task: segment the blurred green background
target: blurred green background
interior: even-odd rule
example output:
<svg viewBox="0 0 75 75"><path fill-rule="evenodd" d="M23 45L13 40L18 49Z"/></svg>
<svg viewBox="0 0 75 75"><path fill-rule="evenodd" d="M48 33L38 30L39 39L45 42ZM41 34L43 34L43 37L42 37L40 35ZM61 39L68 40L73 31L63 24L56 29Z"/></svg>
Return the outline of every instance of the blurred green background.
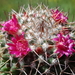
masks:
<svg viewBox="0 0 75 75"><path fill-rule="evenodd" d="M41 3L41 2L48 6L50 7L48 8L59 7L60 7L60 10L64 9L62 10L65 12L69 12L69 21L74 21L75 20L74 15L75 17L75 0L0 0L0 20L6 20L8 16L8 12L9 12L13 9L16 11L18 11L20 6L26 5L25 6L26 8L28 4L31 4L33 6L38 6L36 5Z"/></svg>

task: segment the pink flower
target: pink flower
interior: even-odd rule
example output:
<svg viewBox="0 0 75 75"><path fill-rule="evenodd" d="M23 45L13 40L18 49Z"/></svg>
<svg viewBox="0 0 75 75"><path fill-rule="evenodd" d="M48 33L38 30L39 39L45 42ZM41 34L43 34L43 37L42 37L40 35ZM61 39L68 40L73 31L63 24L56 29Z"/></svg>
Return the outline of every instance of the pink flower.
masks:
<svg viewBox="0 0 75 75"><path fill-rule="evenodd" d="M13 18L8 21L4 22L6 23L0 24L5 27L2 27L3 32L4 31L8 31L7 32L12 35L16 35L18 31L20 28L20 26L17 19L15 15L13 15Z"/></svg>
<svg viewBox="0 0 75 75"><path fill-rule="evenodd" d="M64 14L57 9L55 10L51 10L52 16L52 17L56 22L61 23L67 23L67 21L68 17L64 16Z"/></svg>
<svg viewBox="0 0 75 75"><path fill-rule="evenodd" d="M72 52L75 52L74 46L75 46L74 42L75 42L74 40L70 39L70 36L69 35L65 36L61 35L63 34L58 34L56 39L55 37L53 40L56 41L56 49L55 53L58 53L60 58L62 56L65 54L66 56L70 56L68 55L72 54Z"/></svg>
<svg viewBox="0 0 75 75"><path fill-rule="evenodd" d="M23 35L18 35L20 36L17 35L16 37L12 37L11 41L12 39L12 43L8 43L9 47L8 49L9 49L10 54L12 54L16 56L17 57L19 57L26 56L31 50L29 47L28 41L25 39Z"/></svg>

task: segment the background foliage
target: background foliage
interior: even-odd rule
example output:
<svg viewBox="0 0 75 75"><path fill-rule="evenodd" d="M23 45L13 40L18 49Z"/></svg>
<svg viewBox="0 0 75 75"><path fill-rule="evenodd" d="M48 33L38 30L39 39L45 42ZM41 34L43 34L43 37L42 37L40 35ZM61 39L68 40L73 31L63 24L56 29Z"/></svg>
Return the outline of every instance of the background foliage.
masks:
<svg viewBox="0 0 75 75"><path fill-rule="evenodd" d="M75 12L75 0L0 0L0 20L6 20L8 15L7 16L8 12L9 12L13 9L17 11L18 11L19 7L25 5L26 8L28 4L32 4L30 5L35 6L38 4L42 2L43 3L51 8L56 7L60 7L61 10L62 8L64 12L69 12L69 21L73 21L74 20Z"/></svg>

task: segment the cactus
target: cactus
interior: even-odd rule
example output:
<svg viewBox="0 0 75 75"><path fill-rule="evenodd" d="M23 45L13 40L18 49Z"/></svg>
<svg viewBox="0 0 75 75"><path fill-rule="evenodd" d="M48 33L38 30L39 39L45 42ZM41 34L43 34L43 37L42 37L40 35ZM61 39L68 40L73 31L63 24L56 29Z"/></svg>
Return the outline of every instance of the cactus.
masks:
<svg viewBox="0 0 75 75"><path fill-rule="evenodd" d="M74 75L75 73L74 63L75 61L74 57L75 55L75 37L74 26L75 22L68 22L68 18L67 14L61 11L59 11L59 8L53 8L49 9L48 7L43 4L39 4L38 6L34 8L28 5L28 8L26 9L25 10L24 6L20 8L19 12L17 12L13 10L9 13L9 20L5 22L1 22L1 26L2 26L0 30L1 30L0 35L0 71L0 75Z"/></svg>

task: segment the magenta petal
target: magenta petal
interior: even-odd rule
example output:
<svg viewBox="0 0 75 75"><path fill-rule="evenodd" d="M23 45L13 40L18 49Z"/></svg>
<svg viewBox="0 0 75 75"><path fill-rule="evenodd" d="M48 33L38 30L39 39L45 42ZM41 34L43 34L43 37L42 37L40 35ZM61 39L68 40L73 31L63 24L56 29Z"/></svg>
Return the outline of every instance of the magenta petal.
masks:
<svg viewBox="0 0 75 75"><path fill-rule="evenodd" d="M70 37L68 34L65 39L68 40Z"/></svg>
<svg viewBox="0 0 75 75"><path fill-rule="evenodd" d="M57 36L59 39L59 41L62 41L62 36L63 35L59 34Z"/></svg>
<svg viewBox="0 0 75 75"><path fill-rule="evenodd" d="M58 53L58 58L62 57L63 55L61 52L59 55Z"/></svg>
<svg viewBox="0 0 75 75"><path fill-rule="evenodd" d="M13 37L11 38L12 42L16 43L17 41L17 39Z"/></svg>
<svg viewBox="0 0 75 75"><path fill-rule="evenodd" d="M14 54L15 55L16 54L15 51L10 51L10 54Z"/></svg>
<svg viewBox="0 0 75 75"><path fill-rule="evenodd" d="M69 49L71 50L72 49L74 44L72 43L70 44L69 45Z"/></svg>
<svg viewBox="0 0 75 75"><path fill-rule="evenodd" d="M67 52L63 52L63 54L66 54L64 55L69 56L69 53Z"/></svg>
<svg viewBox="0 0 75 75"><path fill-rule="evenodd" d="M69 44L73 42L73 40L69 39L71 40L66 40Z"/></svg>
<svg viewBox="0 0 75 75"><path fill-rule="evenodd" d="M66 51L70 54L72 54L73 50L70 50L70 49Z"/></svg>
<svg viewBox="0 0 75 75"><path fill-rule="evenodd" d="M32 49L28 48L27 51L23 52L23 55L27 55L31 50Z"/></svg>
<svg viewBox="0 0 75 75"><path fill-rule="evenodd" d="M13 20L16 25L18 24L18 21L15 15L13 15L13 17L12 22Z"/></svg>
<svg viewBox="0 0 75 75"><path fill-rule="evenodd" d="M5 31L4 27L3 27L1 28L0 29L0 30Z"/></svg>
<svg viewBox="0 0 75 75"><path fill-rule="evenodd" d="M58 53L62 50L57 49L55 52L56 53Z"/></svg>
<svg viewBox="0 0 75 75"><path fill-rule="evenodd" d="M0 25L5 26L4 22L3 24Z"/></svg>
<svg viewBox="0 0 75 75"><path fill-rule="evenodd" d="M16 53L16 48L11 46L12 47L7 48L11 51L15 51Z"/></svg>
<svg viewBox="0 0 75 75"><path fill-rule="evenodd" d="M26 50L30 52L32 50L29 48Z"/></svg>
<svg viewBox="0 0 75 75"><path fill-rule="evenodd" d="M59 38L55 38L51 40L58 41L59 41Z"/></svg>
<svg viewBox="0 0 75 75"><path fill-rule="evenodd" d="M25 51L27 52L23 52L22 55L26 55L30 52Z"/></svg>
<svg viewBox="0 0 75 75"><path fill-rule="evenodd" d="M11 46L15 46L15 45L11 43L7 43L7 45Z"/></svg>
<svg viewBox="0 0 75 75"><path fill-rule="evenodd" d="M6 31L9 31L9 28L8 27L4 27L5 32Z"/></svg>
<svg viewBox="0 0 75 75"><path fill-rule="evenodd" d="M17 52L16 52L15 56L17 57L21 57L22 56L21 53Z"/></svg>

